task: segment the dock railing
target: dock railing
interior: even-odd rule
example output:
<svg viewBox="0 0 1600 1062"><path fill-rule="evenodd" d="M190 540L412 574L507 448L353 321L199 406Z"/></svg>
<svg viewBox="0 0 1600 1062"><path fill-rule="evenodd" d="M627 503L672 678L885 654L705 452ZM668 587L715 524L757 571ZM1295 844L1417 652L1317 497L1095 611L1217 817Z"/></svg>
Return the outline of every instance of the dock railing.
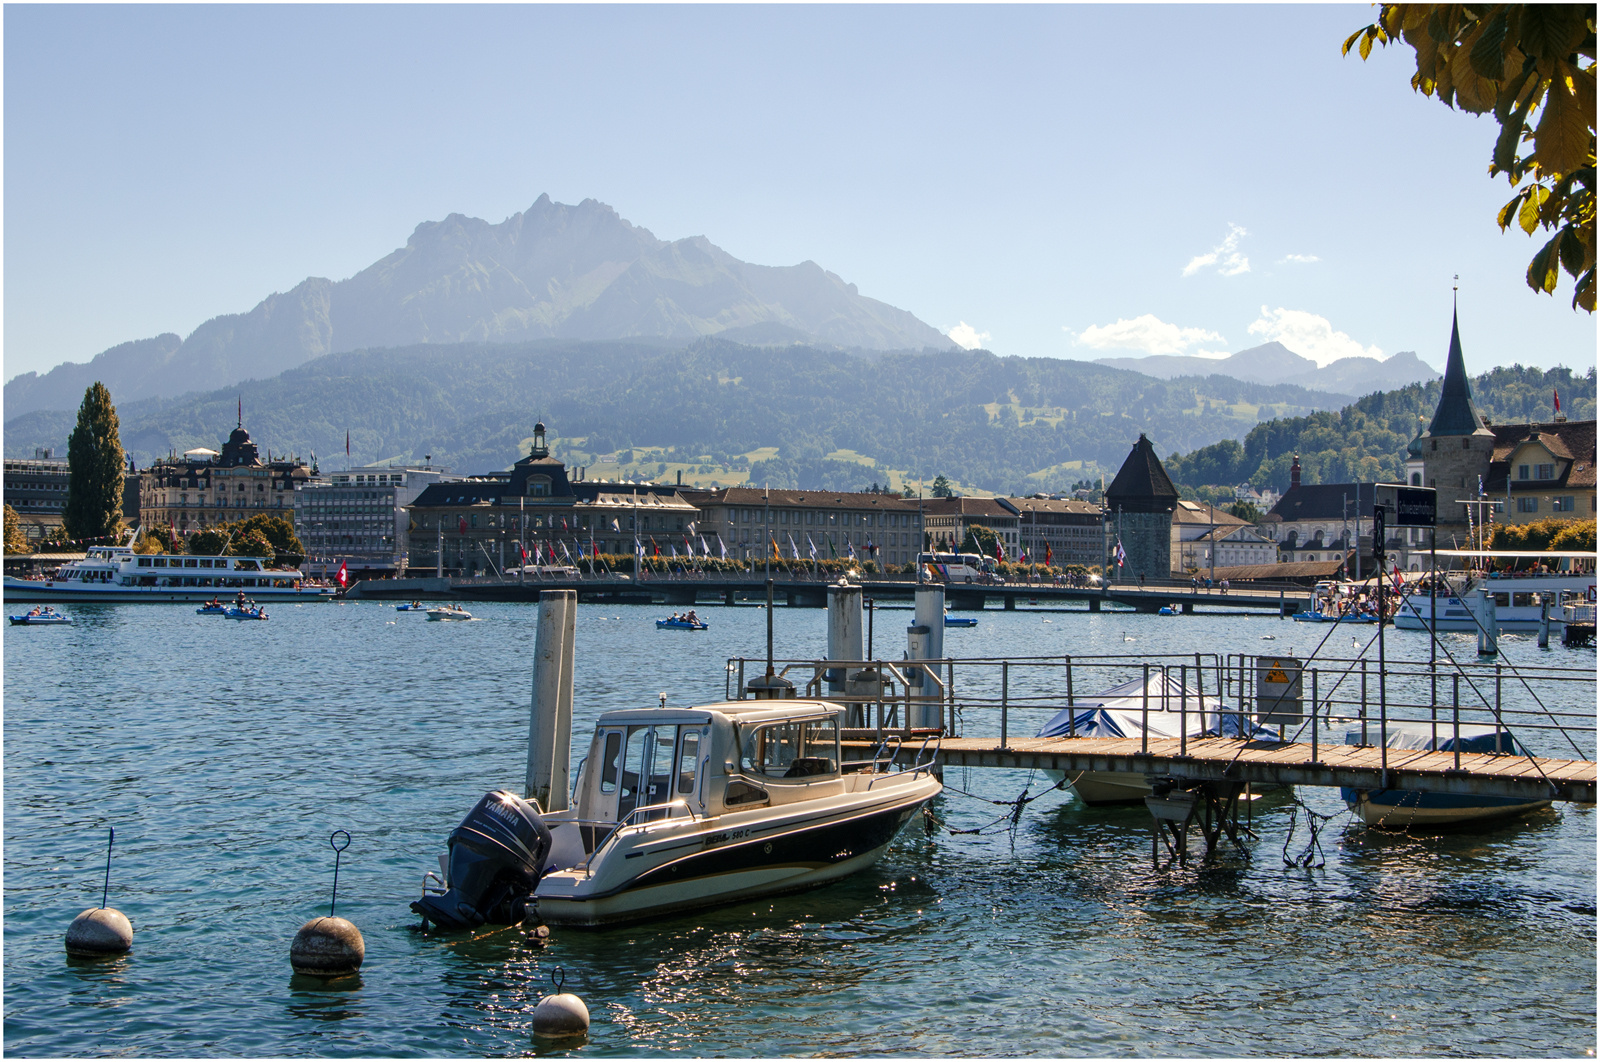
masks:
<svg viewBox="0 0 1600 1062"><path fill-rule="evenodd" d="M1596 754L1595 672L1592 668L1483 662L1389 662L1381 672L1370 657L1316 658L1302 663L1300 699L1277 707L1285 722L1263 727L1257 661L1270 655L1213 653L855 661L775 660L775 668L794 682L797 694L846 706L845 736L880 741L891 732L908 736L918 720L953 737L995 737L998 749L1008 749L1016 737L1034 738L1047 720L1073 705L1063 737L1076 737L1079 712L1097 704L1099 692L1139 679L1145 693L1138 695L1142 749L1148 750L1151 713L1171 713L1178 725L1181 756L1189 743L1209 729L1250 739L1308 743L1312 763L1328 741L1388 749L1389 736L1400 728L1427 727L1434 747L1453 743L1459 765L1462 726L1497 723L1496 745L1506 730L1532 755L1593 761ZM729 699L740 699L747 669L764 672L765 659L730 658L726 670ZM1190 715L1207 712L1207 724L1192 728ZM1512 747L1497 747L1504 754L1522 754ZM828 671L845 676L830 684ZM913 717L915 707L933 713ZM912 683L919 671L925 685Z"/></svg>

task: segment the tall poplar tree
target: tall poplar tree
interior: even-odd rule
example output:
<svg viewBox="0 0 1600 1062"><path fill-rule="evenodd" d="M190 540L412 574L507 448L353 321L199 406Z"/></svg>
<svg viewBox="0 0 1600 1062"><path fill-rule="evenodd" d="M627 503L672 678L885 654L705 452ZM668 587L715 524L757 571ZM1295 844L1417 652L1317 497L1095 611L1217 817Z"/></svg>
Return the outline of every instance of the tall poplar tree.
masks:
<svg viewBox="0 0 1600 1062"><path fill-rule="evenodd" d="M125 455L120 441L118 418L108 390L102 383L96 382L88 388L78 413L77 424L68 441L69 476L63 515L63 527L69 539L84 540L114 537L121 530Z"/></svg>

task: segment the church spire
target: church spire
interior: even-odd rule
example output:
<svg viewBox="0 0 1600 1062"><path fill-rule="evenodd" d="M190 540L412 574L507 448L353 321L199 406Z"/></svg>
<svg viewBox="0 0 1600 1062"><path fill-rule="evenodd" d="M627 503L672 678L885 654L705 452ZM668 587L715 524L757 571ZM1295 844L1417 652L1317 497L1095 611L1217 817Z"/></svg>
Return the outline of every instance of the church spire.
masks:
<svg viewBox="0 0 1600 1062"><path fill-rule="evenodd" d="M1452 311L1452 333L1439 403L1427 432L1430 437L1491 434L1473 401L1469 377L1466 372L1459 337L1459 328L1454 305Z"/></svg>

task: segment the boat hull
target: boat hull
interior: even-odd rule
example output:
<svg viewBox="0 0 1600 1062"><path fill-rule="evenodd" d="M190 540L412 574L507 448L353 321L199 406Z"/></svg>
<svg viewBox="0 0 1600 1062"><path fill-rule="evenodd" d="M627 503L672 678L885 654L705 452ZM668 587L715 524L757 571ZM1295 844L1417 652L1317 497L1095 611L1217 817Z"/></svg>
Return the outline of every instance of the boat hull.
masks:
<svg viewBox="0 0 1600 1062"><path fill-rule="evenodd" d="M1551 806L1551 801L1521 801L1512 799L1457 795L1414 790L1365 791L1344 787L1340 792L1347 805L1365 825L1381 829L1405 829L1415 827L1445 826L1521 815Z"/></svg>
<svg viewBox="0 0 1600 1062"><path fill-rule="evenodd" d="M159 588L75 585L66 585L60 582L25 580L6 577L3 586L3 600L8 603L28 604L43 603L93 603L100 604L123 603L148 604L206 602L217 596L217 587L163 587ZM265 601L312 601L329 599L333 592L324 588L283 589L268 587L252 587L247 591L252 598Z"/></svg>
<svg viewBox="0 0 1600 1062"><path fill-rule="evenodd" d="M701 820L625 850L619 845L606 849L601 863L589 870L559 872L542 879L537 895L539 918L555 925L596 926L643 920L680 912L805 890L835 881L874 864L914 814L943 789L936 779L921 777L896 786L880 800L839 814L800 804L793 815L735 826L728 820Z"/></svg>

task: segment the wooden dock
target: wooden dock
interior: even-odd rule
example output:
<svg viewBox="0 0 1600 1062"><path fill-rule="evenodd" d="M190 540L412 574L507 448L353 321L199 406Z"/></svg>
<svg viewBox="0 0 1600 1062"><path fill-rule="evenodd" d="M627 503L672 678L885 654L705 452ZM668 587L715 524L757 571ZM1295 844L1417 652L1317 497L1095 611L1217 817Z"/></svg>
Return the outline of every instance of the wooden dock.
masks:
<svg viewBox="0 0 1600 1062"><path fill-rule="evenodd" d="M1596 762L1521 756L1407 750L1366 746L1320 745L1314 758L1311 744L1226 738L1150 739L1068 738L1014 739L1002 748L995 738L944 738L936 759L941 766L1053 770L1071 774L1084 771L1127 771L1200 782L1240 782L1382 789L1424 789L1440 793L1595 804L1596 800ZM877 742L861 740L857 731L845 745L854 753L869 755ZM915 760L921 739L908 739L897 756L901 763Z"/></svg>

